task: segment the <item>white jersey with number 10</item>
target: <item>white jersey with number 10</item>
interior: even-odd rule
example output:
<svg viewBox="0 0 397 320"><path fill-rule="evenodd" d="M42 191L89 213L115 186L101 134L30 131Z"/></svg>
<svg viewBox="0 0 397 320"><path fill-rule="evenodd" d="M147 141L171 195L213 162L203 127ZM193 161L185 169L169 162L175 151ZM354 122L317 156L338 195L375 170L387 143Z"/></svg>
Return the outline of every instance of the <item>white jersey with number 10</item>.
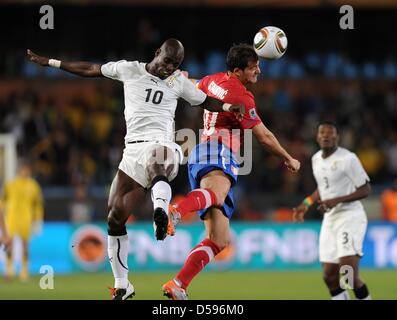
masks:
<svg viewBox="0 0 397 320"><path fill-rule="evenodd" d="M147 72L145 67L147 63L141 63L137 61L130 61L122 60L120 61L107 63L101 66L101 73L105 76L112 79L122 81L124 85L125 111L124 111L127 129L125 140L126 143L138 140L165 141L174 141L174 116L178 98L182 98L192 105L198 105L204 102L207 95L195 87L195 85L178 71L175 72L167 78L163 80Z"/></svg>

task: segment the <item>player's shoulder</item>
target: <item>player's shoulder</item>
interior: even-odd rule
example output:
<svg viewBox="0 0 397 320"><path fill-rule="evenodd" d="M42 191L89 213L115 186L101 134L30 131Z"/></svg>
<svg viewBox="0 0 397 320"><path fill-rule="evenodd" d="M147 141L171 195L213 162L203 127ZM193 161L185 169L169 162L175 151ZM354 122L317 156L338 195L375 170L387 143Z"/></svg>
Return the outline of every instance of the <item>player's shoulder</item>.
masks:
<svg viewBox="0 0 397 320"><path fill-rule="evenodd" d="M318 150L312 157L311 159L313 163L314 162L322 159L321 155L322 151L320 150Z"/></svg>
<svg viewBox="0 0 397 320"><path fill-rule="evenodd" d="M129 61L129 60L121 59L122 60L109 61L103 65L108 65L115 64L119 67L137 67L141 65L143 65L145 64L135 60Z"/></svg>
<svg viewBox="0 0 397 320"><path fill-rule="evenodd" d="M168 88L172 89L173 88L179 90L184 87L186 83L191 83L191 80L184 75L181 70L176 70L174 73L164 80Z"/></svg>
<svg viewBox="0 0 397 320"><path fill-rule="evenodd" d="M119 61L110 61L102 65L101 68L102 74L103 74L112 78L116 75L121 79L127 79L135 74L142 74L144 71L144 64L137 61L117 60Z"/></svg>
<svg viewBox="0 0 397 320"><path fill-rule="evenodd" d="M357 157L357 155L353 152L347 149L342 147L338 147L337 153L338 151L338 156L343 158L347 160L348 159L358 158Z"/></svg>
<svg viewBox="0 0 397 320"><path fill-rule="evenodd" d="M129 61L127 60L123 60L122 67L129 70L134 70L134 71L138 70L142 71L142 72L146 70L145 67L146 63L140 62L136 60Z"/></svg>

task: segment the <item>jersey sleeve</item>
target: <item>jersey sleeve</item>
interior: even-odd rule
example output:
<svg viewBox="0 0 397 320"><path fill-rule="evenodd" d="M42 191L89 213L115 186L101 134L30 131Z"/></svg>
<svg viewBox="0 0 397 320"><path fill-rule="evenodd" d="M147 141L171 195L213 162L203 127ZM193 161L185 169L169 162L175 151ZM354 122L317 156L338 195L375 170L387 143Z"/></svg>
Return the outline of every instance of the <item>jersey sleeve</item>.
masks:
<svg viewBox="0 0 397 320"><path fill-rule="evenodd" d="M244 106L244 115L243 117L239 119L240 124L243 129L250 129L259 124L263 122L262 121L257 113L257 112L254 100L248 95L244 95L241 100L237 103L243 104Z"/></svg>
<svg viewBox="0 0 397 320"><path fill-rule="evenodd" d="M352 154L346 164L346 173L353 182L356 188L363 186L366 183L370 181L370 179L363 167L358 157L354 154Z"/></svg>
<svg viewBox="0 0 397 320"><path fill-rule="evenodd" d="M183 76L182 77L182 88L180 96L182 98L192 105L193 106L202 104L205 100L207 96L204 92L198 89L195 84L194 84L187 78Z"/></svg>
<svg viewBox="0 0 397 320"><path fill-rule="evenodd" d="M121 61L113 62L109 62L101 66L101 72L104 76L112 79L115 80L123 81L127 79L134 73L134 70L136 70L136 66L137 62L129 62L125 60L119 60Z"/></svg>

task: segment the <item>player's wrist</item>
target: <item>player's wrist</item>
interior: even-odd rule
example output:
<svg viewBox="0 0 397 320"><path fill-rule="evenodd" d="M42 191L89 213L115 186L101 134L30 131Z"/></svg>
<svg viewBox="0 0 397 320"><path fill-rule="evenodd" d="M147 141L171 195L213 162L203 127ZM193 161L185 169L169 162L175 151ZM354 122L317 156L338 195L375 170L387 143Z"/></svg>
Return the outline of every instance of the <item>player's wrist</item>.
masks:
<svg viewBox="0 0 397 320"><path fill-rule="evenodd" d="M305 198L302 203L306 208L310 208L310 207L314 202L313 198L310 196L309 196Z"/></svg>
<svg viewBox="0 0 397 320"><path fill-rule="evenodd" d="M61 61L59 60L53 59L49 59L48 61L48 65L55 68L60 68L61 64Z"/></svg>

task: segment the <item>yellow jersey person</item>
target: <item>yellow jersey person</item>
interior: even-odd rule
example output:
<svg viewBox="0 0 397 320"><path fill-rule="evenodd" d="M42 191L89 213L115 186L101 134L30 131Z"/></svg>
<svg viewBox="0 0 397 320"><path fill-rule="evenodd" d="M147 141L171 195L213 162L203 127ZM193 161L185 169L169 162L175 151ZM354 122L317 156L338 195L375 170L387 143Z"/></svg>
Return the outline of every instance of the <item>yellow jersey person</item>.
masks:
<svg viewBox="0 0 397 320"><path fill-rule="evenodd" d="M18 236L21 238L23 247L22 264L20 272L20 280L27 280L29 276L28 268L29 248L29 241L32 233L40 233L43 219L43 205L42 194L40 186L32 177L32 168L28 162L22 161L19 166L17 176L5 184L1 201L3 204L5 215L5 224L8 235L11 239L11 244L7 251L6 278L11 278L15 276L15 271L13 263L12 248L12 244L15 237Z"/></svg>

